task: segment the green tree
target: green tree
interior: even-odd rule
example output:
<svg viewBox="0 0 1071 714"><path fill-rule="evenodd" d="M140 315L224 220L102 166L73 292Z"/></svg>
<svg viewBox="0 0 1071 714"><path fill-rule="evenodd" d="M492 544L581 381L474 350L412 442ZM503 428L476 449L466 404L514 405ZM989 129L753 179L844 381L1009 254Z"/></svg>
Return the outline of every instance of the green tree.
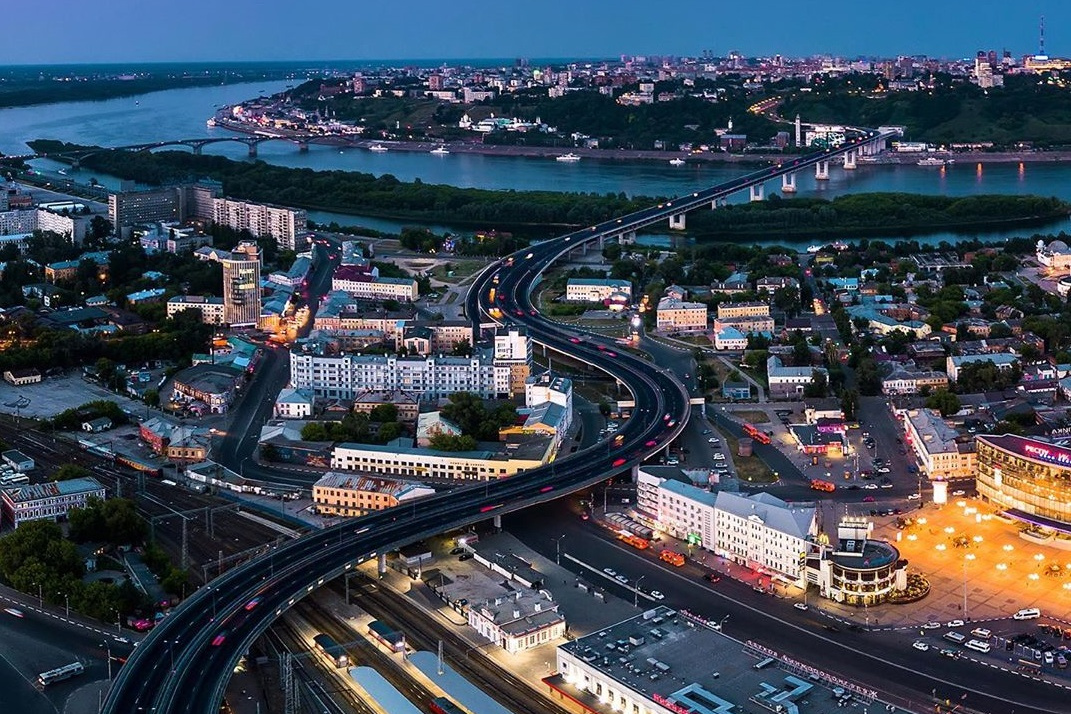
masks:
<svg viewBox="0 0 1071 714"><path fill-rule="evenodd" d="M928 397L925 402L926 408L937 410L944 417L948 417L957 413L961 409L961 404L958 396L945 389L939 389Z"/></svg>
<svg viewBox="0 0 1071 714"><path fill-rule="evenodd" d="M813 374L811 382L804 387L804 396L807 398L825 398L828 394L828 382L827 377L824 371L815 370Z"/></svg>
<svg viewBox="0 0 1071 714"><path fill-rule="evenodd" d="M856 413L859 402L859 393L853 389L847 389L842 392L841 397L841 407L846 420L854 421L856 417Z"/></svg>
<svg viewBox="0 0 1071 714"><path fill-rule="evenodd" d="M277 447L273 444L269 443L265 443L260 446L260 458L264 461L269 463L274 462L279 460L279 455Z"/></svg>
<svg viewBox="0 0 1071 714"><path fill-rule="evenodd" d="M70 463L63 463L52 476L52 481L63 481L86 477L90 475L89 471L83 467Z"/></svg>
<svg viewBox="0 0 1071 714"><path fill-rule="evenodd" d="M440 433L433 436L429 441L430 448L435 450L449 452L470 451L475 450L477 446L477 442L472 436L466 435L456 435Z"/></svg>
<svg viewBox="0 0 1071 714"><path fill-rule="evenodd" d="M471 357L473 352L472 344L466 340L457 340L453 346L452 353L454 356Z"/></svg>

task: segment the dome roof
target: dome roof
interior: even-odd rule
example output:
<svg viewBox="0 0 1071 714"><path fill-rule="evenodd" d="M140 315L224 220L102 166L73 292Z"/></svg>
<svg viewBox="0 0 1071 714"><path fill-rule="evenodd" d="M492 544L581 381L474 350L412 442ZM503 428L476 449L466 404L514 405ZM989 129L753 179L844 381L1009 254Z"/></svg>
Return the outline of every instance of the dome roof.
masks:
<svg viewBox="0 0 1071 714"><path fill-rule="evenodd" d="M1064 242L1060 240L1054 240L1048 244L1048 248L1049 252L1054 253L1065 253L1069 252L1068 245Z"/></svg>

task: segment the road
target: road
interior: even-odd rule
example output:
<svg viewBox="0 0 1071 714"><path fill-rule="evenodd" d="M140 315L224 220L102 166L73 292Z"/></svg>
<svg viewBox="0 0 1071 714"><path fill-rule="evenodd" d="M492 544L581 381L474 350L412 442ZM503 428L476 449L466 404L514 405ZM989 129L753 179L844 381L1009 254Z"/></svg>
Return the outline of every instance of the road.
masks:
<svg viewBox="0 0 1071 714"><path fill-rule="evenodd" d="M750 587L725 577L714 586L701 581L702 569L692 564L676 570L657 561L652 553L644 553L620 546L610 533L592 522L578 519L577 498L556 501L509 515L503 526L545 557L553 561L558 537L564 535L561 544L562 552L592 565L596 571L609 566L634 581L643 575L643 590L660 590L666 597L664 605L686 608L716 621L729 616L724 633L739 640L754 640L826 671L892 695L893 701L914 703L920 712L935 687L939 695L959 701L964 691L968 694L965 704L972 709L1000 714L1032 714L1067 711L1066 691L1049 686L1040 686L1028 679L990 669L968 661L943 658L934 650L924 653L909 648L917 634L915 630L888 632L851 632L842 626L834 633L823 628L832 622L813 608L804 613L793 608L791 601L755 594ZM630 602L635 593L562 557L561 563Z"/></svg>

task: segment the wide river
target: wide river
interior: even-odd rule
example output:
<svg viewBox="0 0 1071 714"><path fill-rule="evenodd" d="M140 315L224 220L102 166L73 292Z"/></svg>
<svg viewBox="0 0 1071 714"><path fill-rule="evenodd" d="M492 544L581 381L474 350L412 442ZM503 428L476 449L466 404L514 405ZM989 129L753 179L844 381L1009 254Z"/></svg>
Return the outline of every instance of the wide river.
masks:
<svg viewBox="0 0 1071 714"><path fill-rule="evenodd" d="M570 165L546 159L458 154L439 156L424 153L393 151L380 154L358 149L345 150L313 145L307 153L299 153L296 146L285 142L266 142L259 146L259 159L278 165L326 170L335 169L393 175L401 180L490 189L545 190L657 196L681 195L735 177L748 168L729 164L691 164L675 168L666 162L637 162L584 160ZM170 90L133 97L94 102L72 102L30 107L0 109L0 153L26 154L26 142L35 138L50 138L77 143L110 146L145 143L171 139L231 135L224 130L205 125L217 107L285 89L286 82L263 82L246 84ZM797 178L798 196L834 196L851 192L900 191L914 193L957 195L992 193L1053 195L1071 202L1071 165L1041 163L1037 164L955 164L941 168L925 168L912 165L881 166L863 165L851 173L833 167L829 181L817 182L809 171ZM311 219L396 231L401 222L312 211ZM247 150L243 144L226 142L207 146L205 152L245 160ZM71 176L86 181L91 175L106 185L116 186L115 179L83 170ZM917 237L928 242L957 239L955 235L944 233ZM1071 220L1046 227L1045 231L1071 230ZM61 166L47 160L34 163L41 170L56 170ZM1014 232L985 234L987 240L1001 240ZM767 191L780 191L780 184L770 184Z"/></svg>

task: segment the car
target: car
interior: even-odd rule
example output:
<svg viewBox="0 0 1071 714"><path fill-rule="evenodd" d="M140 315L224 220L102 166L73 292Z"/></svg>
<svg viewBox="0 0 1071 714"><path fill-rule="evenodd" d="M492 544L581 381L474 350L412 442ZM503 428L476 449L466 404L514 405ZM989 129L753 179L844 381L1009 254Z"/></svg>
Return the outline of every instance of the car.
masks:
<svg viewBox="0 0 1071 714"><path fill-rule="evenodd" d="M218 647L225 643L228 632L227 630L222 630L213 638L211 642L211 646Z"/></svg>
<svg viewBox="0 0 1071 714"><path fill-rule="evenodd" d="M891 473L891 468L887 466L881 466L876 468L877 473L886 474Z"/></svg>
<svg viewBox="0 0 1071 714"><path fill-rule="evenodd" d="M940 622L934 621L930 621L920 626L925 630L939 629L942 626Z"/></svg>
<svg viewBox="0 0 1071 714"><path fill-rule="evenodd" d="M922 641L918 641L913 642L912 647L920 651L927 651L930 649L930 645Z"/></svg>
<svg viewBox="0 0 1071 714"><path fill-rule="evenodd" d="M470 552L466 552L459 555L457 559L462 562L469 560L474 558L474 554Z"/></svg>
<svg viewBox="0 0 1071 714"><path fill-rule="evenodd" d="M964 625L964 621L961 619L955 619L945 623L945 626L950 628L961 627Z"/></svg>
<svg viewBox="0 0 1071 714"><path fill-rule="evenodd" d="M524 312L520 309L516 309L515 312L516 315L520 317L524 316Z"/></svg>
<svg viewBox="0 0 1071 714"><path fill-rule="evenodd" d="M604 573L612 577L616 576L617 575L616 571L613 568L607 567L603 569Z"/></svg>
<svg viewBox="0 0 1071 714"><path fill-rule="evenodd" d="M989 629L979 627L972 630L971 635L975 637L980 639L987 640L991 637L992 633Z"/></svg>
<svg viewBox="0 0 1071 714"><path fill-rule="evenodd" d="M912 493L907 496L907 500L911 500L912 501L921 499L921 495L918 493Z"/></svg>
<svg viewBox="0 0 1071 714"><path fill-rule="evenodd" d="M709 429L705 429L701 432L703 436L704 435L707 435L712 433L713 432Z"/></svg>
<svg viewBox="0 0 1071 714"><path fill-rule="evenodd" d="M626 463L626 459L622 458L617 458L612 463L612 468L617 468L624 465Z"/></svg>
<svg viewBox="0 0 1071 714"><path fill-rule="evenodd" d="M961 489L956 489L958 490L953 490L951 493L952 496L965 496L966 494L965 490Z"/></svg>
<svg viewBox="0 0 1071 714"><path fill-rule="evenodd" d="M663 415L663 421L667 422L671 419L671 415L668 412Z"/></svg>
<svg viewBox="0 0 1071 714"><path fill-rule="evenodd" d="M534 309L530 309L529 314L533 316L537 316L538 315L538 311L537 310L533 308Z"/></svg>
<svg viewBox="0 0 1071 714"><path fill-rule="evenodd" d="M677 422L675 419L670 419L666 424L667 427L672 428L676 426Z"/></svg>
<svg viewBox="0 0 1071 714"><path fill-rule="evenodd" d="M608 349L605 353L608 357L615 358L617 357L617 353L609 350Z"/></svg>
<svg viewBox="0 0 1071 714"><path fill-rule="evenodd" d="M888 489L893 487L893 484L890 482L884 482L880 484L880 488L884 489Z"/></svg>
<svg viewBox="0 0 1071 714"><path fill-rule="evenodd" d="M4 608L4 612L15 617L19 618L23 618L24 614L22 611L15 608L9 608Z"/></svg>
<svg viewBox="0 0 1071 714"><path fill-rule="evenodd" d="M947 657L954 659L958 659L960 656L960 652L954 649L947 648L940 650L940 654Z"/></svg>
<svg viewBox="0 0 1071 714"><path fill-rule="evenodd" d="M646 442L645 441L645 446L650 448L651 447L657 446L658 442L657 441L653 439Z"/></svg>
<svg viewBox="0 0 1071 714"><path fill-rule="evenodd" d="M664 594L657 590L653 590L648 594L654 599L659 601L664 600Z"/></svg>
<svg viewBox="0 0 1071 714"><path fill-rule="evenodd" d="M245 603L244 610L248 611L252 610L259 605L261 601L261 597L256 597Z"/></svg>
<svg viewBox="0 0 1071 714"><path fill-rule="evenodd" d="M709 444L715 444L719 443L719 439L718 439L714 437L711 437L707 440Z"/></svg>
<svg viewBox="0 0 1071 714"><path fill-rule="evenodd" d="M724 454L720 452L716 452L713 456L712 458L715 460L724 460L725 458Z"/></svg>
<svg viewBox="0 0 1071 714"><path fill-rule="evenodd" d="M450 550L450 554L453 555L459 555L465 552L465 548L459 546Z"/></svg>
<svg viewBox="0 0 1071 714"><path fill-rule="evenodd" d="M875 501L875 497L871 495L868 495L863 498L863 502L873 502Z"/></svg>
<svg viewBox="0 0 1071 714"><path fill-rule="evenodd" d="M118 643L123 644L130 644L130 640L126 637L116 636L117 637L113 637L113 640Z"/></svg>
<svg viewBox="0 0 1071 714"><path fill-rule="evenodd" d="M878 485L874 483L871 482L863 485L862 488L868 490L876 490L878 489Z"/></svg>
<svg viewBox="0 0 1071 714"><path fill-rule="evenodd" d="M628 577L622 574L614 575L614 579L621 583L626 584L629 582Z"/></svg>
<svg viewBox="0 0 1071 714"><path fill-rule="evenodd" d="M590 519L590 515L586 512L581 513L581 520L582 520L586 521Z"/></svg>
<svg viewBox="0 0 1071 714"><path fill-rule="evenodd" d="M1054 655L1052 651L1046 651L1043 655L1045 664L1050 665L1054 665Z"/></svg>
<svg viewBox="0 0 1071 714"><path fill-rule="evenodd" d="M570 337L569 340L572 343L576 344L580 344L581 340L577 337Z"/></svg>
<svg viewBox="0 0 1071 714"><path fill-rule="evenodd" d="M800 602L795 602L793 607L801 611L807 611L809 608L807 604Z"/></svg>
<svg viewBox="0 0 1071 714"><path fill-rule="evenodd" d="M721 577L715 573L709 573L705 576L705 580L711 583L715 583L720 582Z"/></svg>

